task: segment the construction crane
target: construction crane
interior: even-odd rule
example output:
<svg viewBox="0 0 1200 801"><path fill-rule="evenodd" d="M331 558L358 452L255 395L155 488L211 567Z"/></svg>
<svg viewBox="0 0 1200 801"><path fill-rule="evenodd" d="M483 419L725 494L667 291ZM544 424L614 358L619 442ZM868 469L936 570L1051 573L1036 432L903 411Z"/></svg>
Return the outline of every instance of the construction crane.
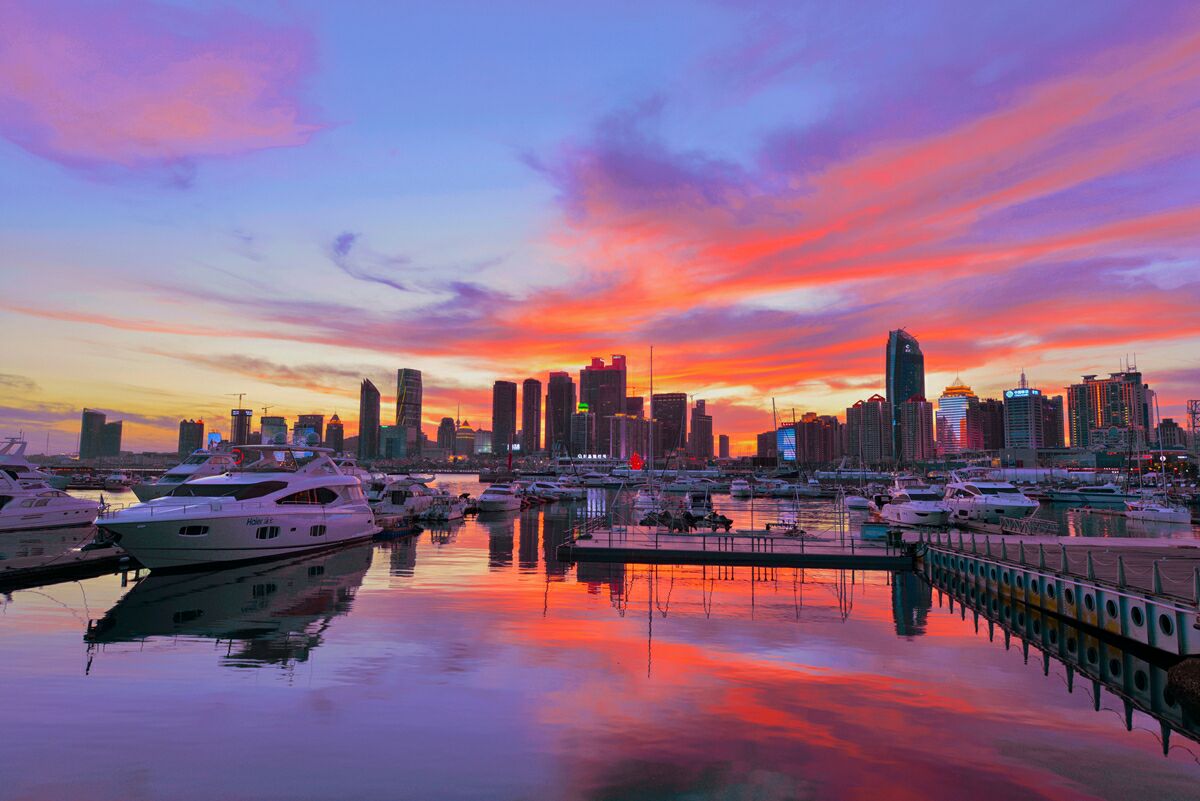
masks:
<svg viewBox="0 0 1200 801"><path fill-rule="evenodd" d="M270 408L273 408L274 405L268 405L261 407L262 411L262 416L266 416Z"/></svg>
<svg viewBox="0 0 1200 801"><path fill-rule="evenodd" d="M243 400L246 393L225 393L226 396L234 397L234 396L238 397L238 408L242 408L243 404Z"/></svg>

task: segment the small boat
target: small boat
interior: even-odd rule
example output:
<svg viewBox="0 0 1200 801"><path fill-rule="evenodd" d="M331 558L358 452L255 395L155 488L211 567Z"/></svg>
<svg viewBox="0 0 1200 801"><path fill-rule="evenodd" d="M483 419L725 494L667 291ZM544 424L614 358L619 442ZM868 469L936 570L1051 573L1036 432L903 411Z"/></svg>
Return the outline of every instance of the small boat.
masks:
<svg viewBox="0 0 1200 801"><path fill-rule="evenodd" d="M103 479L103 488L110 491L121 491L128 490L133 485L134 481L128 474L119 471L110 474Z"/></svg>
<svg viewBox="0 0 1200 801"><path fill-rule="evenodd" d="M452 495L442 490L442 493L434 497L430 506L418 516L418 520L434 522L445 522L463 518L469 502L469 497L465 495L459 496Z"/></svg>
<svg viewBox="0 0 1200 801"><path fill-rule="evenodd" d="M753 496L753 486L745 479L739 478L734 480L730 483L729 492L731 497L740 498L748 498Z"/></svg>
<svg viewBox="0 0 1200 801"><path fill-rule="evenodd" d="M864 496L860 495L846 495L843 499L843 505L846 509L853 510L867 510L870 506L870 500Z"/></svg>
<svg viewBox="0 0 1200 801"><path fill-rule="evenodd" d="M1191 514L1189 510L1183 507L1172 505L1162 500L1147 499L1126 501L1124 515L1128 519L1135 520L1190 525L1191 521Z"/></svg>

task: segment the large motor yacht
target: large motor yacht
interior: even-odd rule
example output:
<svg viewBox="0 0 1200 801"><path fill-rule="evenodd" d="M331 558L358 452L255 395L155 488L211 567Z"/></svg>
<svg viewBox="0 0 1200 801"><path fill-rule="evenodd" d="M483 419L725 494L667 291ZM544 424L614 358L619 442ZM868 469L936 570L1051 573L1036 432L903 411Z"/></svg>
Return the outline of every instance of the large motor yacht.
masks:
<svg viewBox="0 0 1200 801"><path fill-rule="evenodd" d="M100 507L100 502L76 498L41 481L15 479L6 471L0 471L0 532L11 532L87 526L94 522Z"/></svg>
<svg viewBox="0 0 1200 801"><path fill-rule="evenodd" d="M969 470L951 472L951 481L947 484L943 501L949 509L951 520L991 523L999 523L1001 517L1020 518L1032 515L1038 509L1038 502L1026 496L1016 487L1008 482L986 479L986 470Z"/></svg>
<svg viewBox="0 0 1200 801"><path fill-rule="evenodd" d="M169 494L182 483L230 471L237 467L237 455L230 452L212 452L198 448L178 465L172 468L155 481L135 484L132 489L139 501L145 502Z"/></svg>
<svg viewBox="0 0 1200 801"><path fill-rule="evenodd" d="M102 537L115 541L149 569L207 565L276 557L371 537L378 532L358 477L344 475L329 457L329 449L270 446L240 446L243 451L262 455L251 464L220 475L184 482L167 496L101 516Z"/></svg>
<svg viewBox="0 0 1200 801"><path fill-rule="evenodd" d="M899 525L912 526L943 526L947 524L950 514L950 509L935 490L923 484L897 480L889 501L880 508L880 515L885 521Z"/></svg>
<svg viewBox="0 0 1200 801"><path fill-rule="evenodd" d="M477 502L478 509L482 512L498 512L518 510L522 508L522 497L513 487L507 484L492 484L481 494Z"/></svg>
<svg viewBox="0 0 1200 801"><path fill-rule="evenodd" d="M1121 505L1130 500L1135 500L1140 496L1128 492L1123 488L1110 482L1105 484L1093 485L1085 485L1068 488L1059 488L1051 490L1048 497L1050 501L1058 503L1066 502L1083 503L1091 505Z"/></svg>
<svg viewBox="0 0 1200 801"><path fill-rule="evenodd" d="M28 481L41 482L54 489L65 490L69 482L69 476L63 475L58 475L45 471L32 464L24 455L28 444L22 437L8 437L0 445L0 468L11 477L19 481Z"/></svg>

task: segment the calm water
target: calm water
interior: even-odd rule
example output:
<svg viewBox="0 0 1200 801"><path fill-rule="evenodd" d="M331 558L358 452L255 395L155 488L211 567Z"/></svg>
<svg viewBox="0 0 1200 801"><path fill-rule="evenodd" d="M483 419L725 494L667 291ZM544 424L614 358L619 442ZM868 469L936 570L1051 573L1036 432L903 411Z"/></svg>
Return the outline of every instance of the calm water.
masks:
<svg viewBox="0 0 1200 801"><path fill-rule="evenodd" d="M366 544L313 556L201 574L154 576L124 586L116 575L10 593L0 607L1 798L6 799L685 799L1193 799L1200 796L1200 744L1175 732L1164 757L1158 720L1136 710L1126 732L1122 700L1104 690L1099 713L1092 710L1092 686L1077 675L1069 693L1065 666L1006 646L914 575L806 570L569 567L555 560L555 548L581 507L605 508L599 491L586 505L557 506L457 523L413 537ZM447 478L457 489L478 492L473 481ZM750 512L742 502L733 515L744 525Z"/></svg>

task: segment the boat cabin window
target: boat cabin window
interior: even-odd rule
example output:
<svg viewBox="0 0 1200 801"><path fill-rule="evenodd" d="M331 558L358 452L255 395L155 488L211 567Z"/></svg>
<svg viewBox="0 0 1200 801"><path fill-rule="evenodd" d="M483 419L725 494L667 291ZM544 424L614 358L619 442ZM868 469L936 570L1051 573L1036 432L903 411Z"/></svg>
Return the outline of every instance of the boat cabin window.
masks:
<svg viewBox="0 0 1200 801"><path fill-rule="evenodd" d="M169 495L173 497L226 497L238 500L245 500L262 497L286 488L288 483L281 481L261 481L250 483L222 483L218 484L198 483L185 483L172 490Z"/></svg>
<svg viewBox="0 0 1200 801"><path fill-rule="evenodd" d="M13 500L13 496L0 496L0 510L8 503Z"/></svg>
<svg viewBox="0 0 1200 801"><path fill-rule="evenodd" d="M193 455L185 459L181 464L184 465L197 465L202 464L210 458L208 455Z"/></svg>
<svg viewBox="0 0 1200 801"><path fill-rule="evenodd" d="M159 480L158 484L180 483L184 481L188 478L188 474L176 474L166 473Z"/></svg>
<svg viewBox="0 0 1200 801"><path fill-rule="evenodd" d="M1002 494L1000 493L1009 494L1015 494L1020 492L1014 487L985 487L987 486L979 488L983 493L989 495Z"/></svg>
<svg viewBox="0 0 1200 801"><path fill-rule="evenodd" d="M335 491L327 487L320 487L313 489L303 490L284 497L278 500L277 504L312 504L316 505L333 503L338 497Z"/></svg>

